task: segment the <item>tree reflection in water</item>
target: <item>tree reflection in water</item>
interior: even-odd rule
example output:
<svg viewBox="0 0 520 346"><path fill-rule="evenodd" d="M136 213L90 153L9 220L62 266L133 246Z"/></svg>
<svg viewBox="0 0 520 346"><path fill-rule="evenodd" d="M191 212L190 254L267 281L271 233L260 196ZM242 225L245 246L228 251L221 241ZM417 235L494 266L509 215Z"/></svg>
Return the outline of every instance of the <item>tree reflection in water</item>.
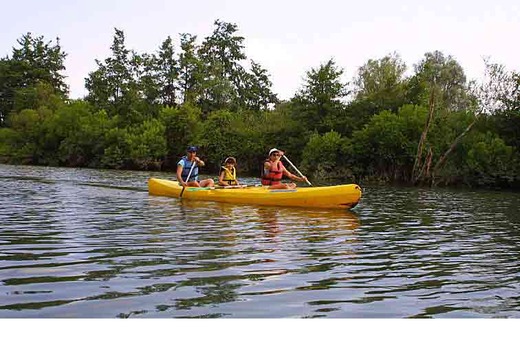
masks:
<svg viewBox="0 0 520 346"><path fill-rule="evenodd" d="M361 225L356 213L349 211L239 205L202 201L162 199L151 199L155 209L164 210L160 216L171 233L172 248L165 252L176 274L168 279L176 282L167 289L173 294L174 304L161 304L160 311L172 309L186 317L204 317L214 306L242 301L248 297L285 291L275 287L294 276L314 272L326 271L330 261L325 259L352 257L354 245L348 243L356 242L356 229ZM305 261L295 266L295 262Z"/></svg>

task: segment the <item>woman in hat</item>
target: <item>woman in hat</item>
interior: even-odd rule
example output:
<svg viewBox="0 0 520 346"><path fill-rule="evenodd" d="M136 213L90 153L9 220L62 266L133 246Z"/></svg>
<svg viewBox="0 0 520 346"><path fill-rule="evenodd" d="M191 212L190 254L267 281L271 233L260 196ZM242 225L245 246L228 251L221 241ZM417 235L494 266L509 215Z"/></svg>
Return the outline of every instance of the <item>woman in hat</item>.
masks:
<svg viewBox="0 0 520 346"><path fill-rule="evenodd" d="M282 183L281 181L284 175L292 180L301 181L306 181L307 179L305 176L299 177L291 173L286 169L281 161L281 158L284 154L284 152L275 148L274 148L269 151L268 157L264 163L263 170L262 181L262 185L266 186L270 189L292 189L296 188L296 184L291 182L292 183Z"/></svg>

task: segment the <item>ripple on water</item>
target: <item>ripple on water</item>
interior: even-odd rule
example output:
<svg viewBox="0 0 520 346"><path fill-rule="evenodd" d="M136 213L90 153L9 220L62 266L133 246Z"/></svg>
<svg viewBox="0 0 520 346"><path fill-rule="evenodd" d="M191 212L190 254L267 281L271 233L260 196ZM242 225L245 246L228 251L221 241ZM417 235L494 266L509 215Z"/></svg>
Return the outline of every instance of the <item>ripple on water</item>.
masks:
<svg viewBox="0 0 520 346"><path fill-rule="evenodd" d="M362 201L353 212L229 205L149 196L146 191L146 179L153 173L7 166L0 165L0 204L0 317L302 317L519 317L519 263L520 225L517 194L407 188L365 187Z"/></svg>

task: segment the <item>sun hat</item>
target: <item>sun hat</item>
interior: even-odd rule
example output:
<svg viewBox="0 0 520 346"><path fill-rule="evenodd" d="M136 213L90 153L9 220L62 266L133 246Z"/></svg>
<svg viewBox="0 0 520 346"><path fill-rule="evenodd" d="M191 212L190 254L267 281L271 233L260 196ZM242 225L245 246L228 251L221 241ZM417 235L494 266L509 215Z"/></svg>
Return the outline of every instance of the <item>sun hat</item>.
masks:
<svg viewBox="0 0 520 346"><path fill-rule="evenodd" d="M236 159L233 157L228 157L224 160L224 164L228 163L229 161L229 163L236 164Z"/></svg>
<svg viewBox="0 0 520 346"><path fill-rule="evenodd" d="M284 152L276 148L272 148L269 152L269 156L273 155L272 154L272 153L276 152L280 152L282 153Z"/></svg>
<svg viewBox="0 0 520 346"><path fill-rule="evenodd" d="M187 148L187 152L197 152L197 149L199 149L195 146L190 146Z"/></svg>

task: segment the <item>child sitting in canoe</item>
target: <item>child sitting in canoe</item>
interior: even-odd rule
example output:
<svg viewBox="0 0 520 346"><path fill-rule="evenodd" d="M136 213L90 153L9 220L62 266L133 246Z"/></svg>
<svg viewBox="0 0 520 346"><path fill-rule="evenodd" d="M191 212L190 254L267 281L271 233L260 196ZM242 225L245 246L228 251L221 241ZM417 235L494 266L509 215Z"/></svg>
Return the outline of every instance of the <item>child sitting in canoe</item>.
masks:
<svg viewBox="0 0 520 346"><path fill-rule="evenodd" d="M236 186L240 185L237 179L236 172L236 159L233 157L229 157L224 160L223 165L220 170L219 174L218 183L219 186Z"/></svg>

